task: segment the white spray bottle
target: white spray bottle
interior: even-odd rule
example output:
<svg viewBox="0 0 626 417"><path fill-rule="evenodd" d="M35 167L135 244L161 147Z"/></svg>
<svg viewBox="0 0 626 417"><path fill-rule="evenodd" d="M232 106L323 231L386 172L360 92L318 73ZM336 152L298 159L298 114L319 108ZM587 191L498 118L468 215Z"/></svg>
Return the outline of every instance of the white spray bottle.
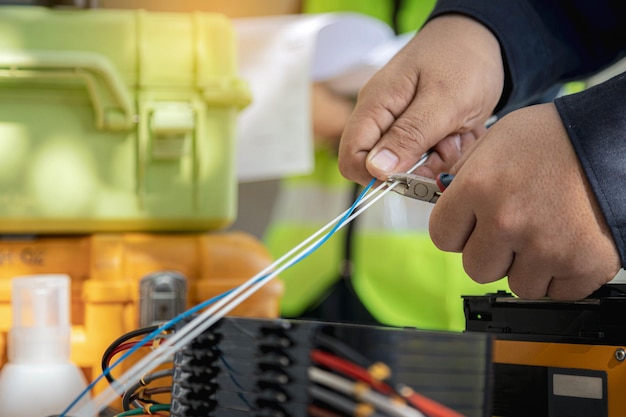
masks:
<svg viewBox="0 0 626 417"><path fill-rule="evenodd" d="M16 277L12 281L12 325L8 337L8 361L0 371L0 409L3 415L14 417L44 417L61 413L86 387L86 380L80 369L70 361L69 276L60 274Z"/></svg>

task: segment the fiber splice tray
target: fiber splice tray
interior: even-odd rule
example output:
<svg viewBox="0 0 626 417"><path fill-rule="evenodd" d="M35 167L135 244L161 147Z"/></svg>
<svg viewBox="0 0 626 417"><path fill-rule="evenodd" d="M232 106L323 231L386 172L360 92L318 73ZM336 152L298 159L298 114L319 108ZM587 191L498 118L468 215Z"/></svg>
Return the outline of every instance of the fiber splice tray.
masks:
<svg viewBox="0 0 626 417"><path fill-rule="evenodd" d="M234 157L236 117L239 110L249 102L248 86L236 76L234 32L228 19L222 15L207 13L166 13L114 10L58 10L35 7L1 6L0 11L0 232L5 233L86 233L106 231L204 231L225 227L235 218L236 186Z"/></svg>

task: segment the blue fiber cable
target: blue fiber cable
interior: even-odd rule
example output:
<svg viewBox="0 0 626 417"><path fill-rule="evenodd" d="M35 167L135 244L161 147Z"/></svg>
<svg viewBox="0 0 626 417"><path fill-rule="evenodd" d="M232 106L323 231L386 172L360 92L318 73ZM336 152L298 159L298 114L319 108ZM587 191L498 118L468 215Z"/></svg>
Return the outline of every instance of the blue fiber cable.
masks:
<svg viewBox="0 0 626 417"><path fill-rule="evenodd" d="M360 202L368 191L369 191L376 181L375 177L370 182L362 191L343 217L333 227L320 241L300 256L296 260L292 265L300 261L309 255L316 250L330 238L343 224L352 214Z"/></svg>
<svg viewBox="0 0 626 417"><path fill-rule="evenodd" d="M86 395L91 391L100 380L110 374L111 370L117 366L142 347L146 343L152 340L164 331L169 329L191 315L230 294L235 289L232 289L199 304L180 314L145 336L142 340L133 347L124 353L121 357L108 367L77 396L58 417L66 417L68 412Z"/></svg>
<svg viewBox="0 0 626 417"><path fill-rule="evenodd" d="M236 287L221 294L203 302L185 311L164 324L146 336L132 348L127 351L117 360L108 367L77 396L58 417L67 417L67 413L72 410L83 397L89 393L101 379L110 374L111 370L113 369L143 346L147 342L151 341L164 331L170 329L184 319L223 298L239 287ZM368 185L363 190L344 215L323 238L305 252L295 259L291 266L292 266L308 256L316 250L332 236L352 214L360 202L376 181L376 179L372 179ZM257 278L254 283L258 282L267 277L267 274Z"/></svg>

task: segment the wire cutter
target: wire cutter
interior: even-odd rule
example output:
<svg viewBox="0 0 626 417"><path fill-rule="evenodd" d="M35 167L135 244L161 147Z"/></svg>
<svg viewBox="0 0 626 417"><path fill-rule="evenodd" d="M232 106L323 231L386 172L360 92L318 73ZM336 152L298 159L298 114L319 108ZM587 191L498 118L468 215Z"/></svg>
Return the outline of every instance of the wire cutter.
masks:
<svg viewBox="0 0 626 417"><path fill-rule="evenodd" d="M387 183L392 186L394 191L404 196L423 201L435 203L441 195L441 194L453 180L454 176L446 173L440 174L437 179L433 179L413 174L405 173L396 173L389 176Z"/></svg>

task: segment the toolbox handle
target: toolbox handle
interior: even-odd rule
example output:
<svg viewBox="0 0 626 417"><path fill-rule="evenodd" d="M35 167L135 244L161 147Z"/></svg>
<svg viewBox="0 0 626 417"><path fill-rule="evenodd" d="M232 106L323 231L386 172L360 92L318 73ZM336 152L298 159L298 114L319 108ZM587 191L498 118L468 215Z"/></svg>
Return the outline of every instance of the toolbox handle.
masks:
<svg viewBox="0 0 626 417"><path fill-rule="evenodd" d="M100 54L80 51L1 51L0 56L0 78L8 79L13 78L26 79L66 80L77 79L84 81L89 97L95 113L95 124L97 129L104 130L127 130L131 128L133 121L132 100L120 77L110 61Z"/></svg>

